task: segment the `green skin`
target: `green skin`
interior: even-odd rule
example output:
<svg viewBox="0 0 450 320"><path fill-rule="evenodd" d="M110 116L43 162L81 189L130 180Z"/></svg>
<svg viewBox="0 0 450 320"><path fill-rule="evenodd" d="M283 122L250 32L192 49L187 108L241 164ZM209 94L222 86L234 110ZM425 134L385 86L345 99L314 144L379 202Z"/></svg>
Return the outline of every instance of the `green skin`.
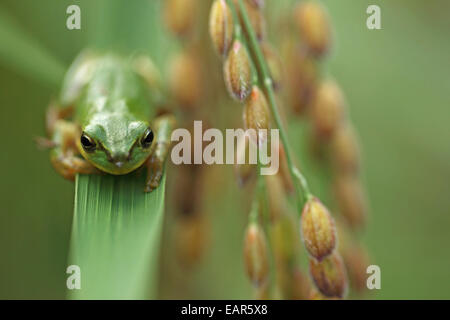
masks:
<svg viewBox="0 0 450 320"><path fill-rule="evenodd" d="M58 105L51 105L47 114L47 130L52 142L51 161L58 172L68 179L74 179L76 173L86 174L104 172L116 175L126 174L144 165L148 167L148 176L145 191L149 192L157 187L162 176L163 164L170 145L170 135L175 122L173 116L166 114L155 117L157 113L155 99L157 92L153 79L155 79L154 69L149 58L141 56L127 59L113 54L96 54L85 51L74 63L67 73Z"/></svg>

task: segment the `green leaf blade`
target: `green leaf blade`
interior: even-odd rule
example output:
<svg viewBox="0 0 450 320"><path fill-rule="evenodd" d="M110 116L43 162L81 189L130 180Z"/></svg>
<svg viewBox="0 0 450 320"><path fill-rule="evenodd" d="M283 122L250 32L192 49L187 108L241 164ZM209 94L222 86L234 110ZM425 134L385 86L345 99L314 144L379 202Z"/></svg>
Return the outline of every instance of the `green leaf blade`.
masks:
<svg viewBox="0 0 450 320"><path fill-rule="evenodd" d="M165 182L164 177L159 188L150 193L144 193L145 175L136 173L122 176L102 175L78 175L76 182L75 205L70 260L69 264L78 265L81 271L81 289L70 290L68 298L77 299L134 299L155 298L157 285L157 275L159 263L159 252L163 221Z"/></svg>

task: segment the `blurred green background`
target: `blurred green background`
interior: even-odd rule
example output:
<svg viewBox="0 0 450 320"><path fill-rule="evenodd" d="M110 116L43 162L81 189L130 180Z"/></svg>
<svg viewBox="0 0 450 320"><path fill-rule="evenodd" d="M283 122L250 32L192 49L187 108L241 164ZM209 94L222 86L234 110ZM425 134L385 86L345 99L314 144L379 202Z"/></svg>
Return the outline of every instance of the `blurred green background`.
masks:
<svg viewBox="0 0 450 320"><path fill-rule="evenodd" d="M375 264L381 266L382 288L371 297L383 299L413 299L450 298L450 254L447 247L450 243L450 130L448 122L450 118L450 1L398 0L394 1L346 0L323 0L330 12L335 30L335 49L327 64L330 73L341 85L349 102L351 118L357 130L363 153L363 173L371 209L369 226L364 238ZM0 249L0 299L65 298L65 275L73 206L73 184L64 180L53 171L46 152L38 151L33 142L33 137L44 133L44 112L50 98L58 92L51 79L65 69L80 50L89 45L104 46L112 43L120 50L132 48L150 52L164 74L167 54L173 47L159 19L159 1L135 1L3 0L0 5L0 126L3 150L0 157L1 178ZM240 205L227 205L235 196L246 197L237 191L235 182L227 179L217 186L219 202L211 206L212 216L211 242L203 263L188 277L180 271L166 285L173 285L182 278L188 287L183 296L163 293L163 297L217 298L250 298L251 288L243 272L241 249L245 219ZM20 60L4 48L22 47L22 40L29 45L22 48L36 61L38 72L27 72L30 68L13 63ZM82 12L82 30L66 30L66 8L71 4L79 4ZM382 31L366 29L367 5L378 3L382 11ZM11 24L16 25L20 33L11 33ZM231 171L230 167L214 169Z"/></svg>

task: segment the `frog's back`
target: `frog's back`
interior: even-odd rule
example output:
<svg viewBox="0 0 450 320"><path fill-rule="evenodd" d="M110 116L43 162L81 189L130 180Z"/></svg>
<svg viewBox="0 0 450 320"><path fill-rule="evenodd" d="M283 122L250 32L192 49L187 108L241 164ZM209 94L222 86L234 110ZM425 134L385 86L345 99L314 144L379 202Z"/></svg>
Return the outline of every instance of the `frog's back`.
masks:
<svg viewBox="0 0 450 320"><path fill-rule="evenodd" d="M81 124L85 124L94 116L100 114L106 114L121 113L125 116L140 119L149 119L153 116L147 89L143 79L137 74L132 66L131 60L114 54L107 54L91 56L83 61L76 63L73 67L74 71L68 73L66 81L74 83L79 86L77 95L74 99L73 103L75 107L75 120ZM76 81L82 82L78 85Z"/></svg>

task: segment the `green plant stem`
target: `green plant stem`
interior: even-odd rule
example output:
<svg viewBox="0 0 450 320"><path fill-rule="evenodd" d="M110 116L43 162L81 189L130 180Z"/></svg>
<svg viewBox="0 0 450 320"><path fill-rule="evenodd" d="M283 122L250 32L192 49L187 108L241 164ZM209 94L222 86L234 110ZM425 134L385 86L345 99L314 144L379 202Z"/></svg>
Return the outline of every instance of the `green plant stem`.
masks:
<svg viewBox="0 0 450 320"><path fill-rule="evenodd" d="M294 164L291 150L286 131L283 126L276 102L272 84L272 80L266 63L258 42L257 38L249 20L247 12L242 0L238 0L239 8L244 26L247 32L252 49L257 61L256 62L259 71L260 71L263 86L269 101L269 105L275 121L280 133L281 138L285 151L288 165L290 173L293 179L296 190L299 196L303 200L300 204L300 211L304 204L311 196L308 184L306 179Z"/></svg>
<svg viewBox="0 0 450 320"><path fill-rule="evenodd" d="M250 214L249 215L249 223L258 223L258 214L260 210L259 201L259 196L260 190L259 185L259 181L257 182L258 186L252 201Z"/></svg>

